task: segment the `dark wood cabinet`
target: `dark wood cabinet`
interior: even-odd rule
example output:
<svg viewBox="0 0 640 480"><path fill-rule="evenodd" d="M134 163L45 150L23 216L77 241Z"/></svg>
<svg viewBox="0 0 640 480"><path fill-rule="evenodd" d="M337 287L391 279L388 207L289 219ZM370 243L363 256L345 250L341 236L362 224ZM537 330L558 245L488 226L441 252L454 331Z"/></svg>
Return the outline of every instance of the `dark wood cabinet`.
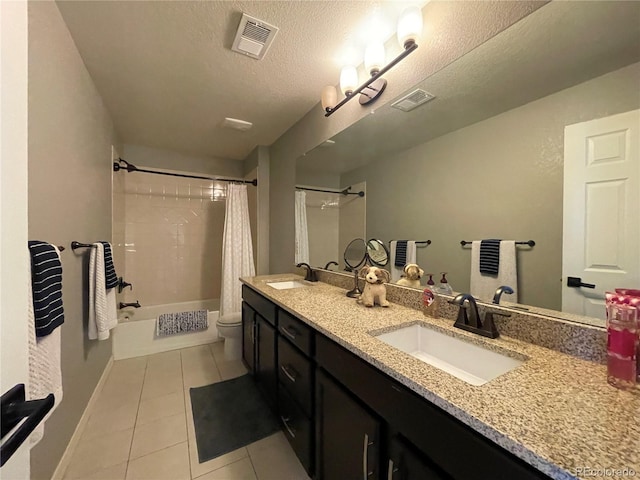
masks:
<svg viewBox="0 0 640 480"><path fill-rule="evenodd" d="M255 291L245 286L243 292L243 357L250 371L252 366L259 387L272 410L278 413L284 433L308 474L316 480L471 480L489 478L493 480L540 480L548 477L348 350L331 340Z"/></svg>
<svg viewBox="0 0 640 480"><path fill-rule="evenodd" d="M355 480L366 479L375 480L380 479L380 453L381 421L332 379L320 368L316 375L316 479L321 480Z"/></svg>
<svg viewBox="0 0 640 480"><path fill-rule="evenodd" d="M308 474L313 477L314 469L314 411L313 407L314 394L315 363L311 356L314 345L314 331L299 320L279 308L277 313L278 323L278 377L279 405L280 417L285 435Z"/></svg>
<svg viewBox="0 0 640 480"><path fill-rule="evenodd" d="M313 453L312 444L313 446L312 438L313 426L312 421L302 410L298 404L284 388L279 388L278 393L278 401L279 415L283 433L289 442L301 463L309 475L312 476Z"/></svg>
<svg viewBox="0 0 640 480"><path fill-rule="evenodd" d="M242 332L242 358L244 363L250 374L254 374L255 370L255 311L245 302L242 303L242 323L243 327Z"/></svg>
<svg viewBox="0 0 640 480"><path fill-rule="evenodd" d="M256 313L256 332L255 336L256 340L256 349L255 374L258 386L273 411L277 411L277 391L276 330L271 324L258 313Z"/></svg>
<svg viewBox="0 0 640 480"><path fill-rule="evenodd" d="M451 480L450 476L440 470L436 465L414 446L400 436L394 436L390 441L387 461L383 466L384 472L387 480Z"/></svg>

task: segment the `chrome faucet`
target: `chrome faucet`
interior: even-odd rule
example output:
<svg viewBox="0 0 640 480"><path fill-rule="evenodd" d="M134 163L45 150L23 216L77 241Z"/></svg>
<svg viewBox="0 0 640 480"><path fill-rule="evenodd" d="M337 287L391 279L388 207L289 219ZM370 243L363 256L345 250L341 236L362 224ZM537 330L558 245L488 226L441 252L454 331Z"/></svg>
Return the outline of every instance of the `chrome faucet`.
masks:
<svg viewBox="0 0 640 480"><path fill-rule="evenodd" d="M496 338L500 335L494 321L494 315L509 317L511 315L488 311L485 313L484 320L481 320L476 301L474 297L469 294L461 293L448 303L458 305L460 308L457 319L453 326L458 328L490 338Z"/></svg>
<svg viewBox="0 0 640 480"><path fill-rule="evenodd" d="M315 271L309 264L305 263L299 263L295 266L299 268L301 267L305 267L307 269L306 274L304 280L306 281L313 282L317 282L317 276Z"/></svg>
<svg viewBox="0 0 640 480"><path fill-rule="evenodd" d="M501 296L504 293L510 295L514 293L514 291L511 287L507 286L499 286L495 292L493 299L493 304L499 305Z"/></svg>

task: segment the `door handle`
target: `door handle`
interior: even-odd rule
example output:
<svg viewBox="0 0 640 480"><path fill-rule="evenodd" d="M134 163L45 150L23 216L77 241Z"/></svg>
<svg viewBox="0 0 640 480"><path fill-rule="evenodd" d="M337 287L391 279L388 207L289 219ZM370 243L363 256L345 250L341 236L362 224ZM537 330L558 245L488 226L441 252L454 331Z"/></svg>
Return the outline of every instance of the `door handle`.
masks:
<svg viewBox="0 0 640 480"><path fill-rule="evenodd" d="M5 464L44 418L49 411L53 408L55 401L54 395L50 394L46 397L42 399L26 401L25 396L25 384L18 384L2 395L0 402L1 405L2 437L6 436L12 429L22 423L6 441L0 446L0 467ZM26 418L24 422L21 421Z"/></svg>
<svg viewBox="0 0 640 480"><path fill-rule="evenodd" d="M372 471L370 472L368 468L368 451L369 447L375 443L369 440L369 436L365 432L364 436L363 455L363 479L368 480L369 477L373 475Z"/></svg>
<svg viewBox="0 0 640 480"><path fill-rule="evenodd" d="M393 480L394 473L398 472L398 468L396 468L394 467L394 463L392 459L389 459L388 463L388 467L387 480Z"/></svg>
<svg viewBox="0 0 640 480"><path fill-rule="evenodd" d="M596 286L595 284L583 283L581 278L579 277L567 277L567 286L570 287L578 288L582 287L594 289Z"/></svg>

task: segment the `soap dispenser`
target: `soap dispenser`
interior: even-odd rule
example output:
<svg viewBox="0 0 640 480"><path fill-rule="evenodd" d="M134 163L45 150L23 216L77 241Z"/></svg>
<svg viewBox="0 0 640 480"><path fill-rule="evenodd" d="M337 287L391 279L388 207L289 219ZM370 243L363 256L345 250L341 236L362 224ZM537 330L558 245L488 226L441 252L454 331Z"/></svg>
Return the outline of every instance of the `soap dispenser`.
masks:
<svg viewBox="0 0 640 480"><path fill-rule="evenodd" d="M438 299L436 293L435 284L432 278L434 274L428 273L429 279L427 282L426 288L423 291L423 312L424 314L433 318L438 318Z"/></svg>
<svg viewBox="0 0 640 480"><path fill-rule="evenodd" d="M441 272L442 276L440 280L440 284L438 286L436 290L436 292L440 294L453 295L453 290L451 286L448 282L446 278L446 276L447 272Z"/></svg>

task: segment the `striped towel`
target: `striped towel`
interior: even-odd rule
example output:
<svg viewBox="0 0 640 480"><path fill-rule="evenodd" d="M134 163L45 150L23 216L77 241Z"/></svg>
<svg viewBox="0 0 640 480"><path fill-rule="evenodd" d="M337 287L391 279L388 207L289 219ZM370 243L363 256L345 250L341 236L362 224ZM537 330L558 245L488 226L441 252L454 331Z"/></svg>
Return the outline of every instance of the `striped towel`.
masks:
<svg viewBox="0 0 640 480"><path fill-rule="evenodd" d="M208 314L207 310L198 310L183 312L162 314L158 317L156 334L159 336L167 336L187 332L206 330L208 327Z"/></svg>
<svg viewBox="0 0 640 480"><path fill-rule="evenodd" d="M62 298L62 266L56 249L53 245L40 241L29 241L28 245L31 257L31 267L32 293L34 309L35 333L36 337L42 337L51 334L55 328L63 324L64 320L64 314Z"/></svg>
<svg viewBox="0 0 640 480"><path fill-rule="evenodd" d="M110 243L105 241L100 241L104 247L105 278L106 284L106 289L110 289L116 287L118 284L118 278L114 267L112 253L112 249Z"/></svg>
<svg viewBox="0 0 640 480"><path fill-rule="evenodd" d="M395 266L403 268L407 263L406 259L407 255L407 246L408 240L398 240L396 244L395 257Z"/></svg>
<svg viewBox="0 0 640 480"><path fill-rule="evenodd" d="M479 269L482 274L498 275L499 269L500 245L501 239L487 239L481 241L480 248L480 252Z"/></svg>

